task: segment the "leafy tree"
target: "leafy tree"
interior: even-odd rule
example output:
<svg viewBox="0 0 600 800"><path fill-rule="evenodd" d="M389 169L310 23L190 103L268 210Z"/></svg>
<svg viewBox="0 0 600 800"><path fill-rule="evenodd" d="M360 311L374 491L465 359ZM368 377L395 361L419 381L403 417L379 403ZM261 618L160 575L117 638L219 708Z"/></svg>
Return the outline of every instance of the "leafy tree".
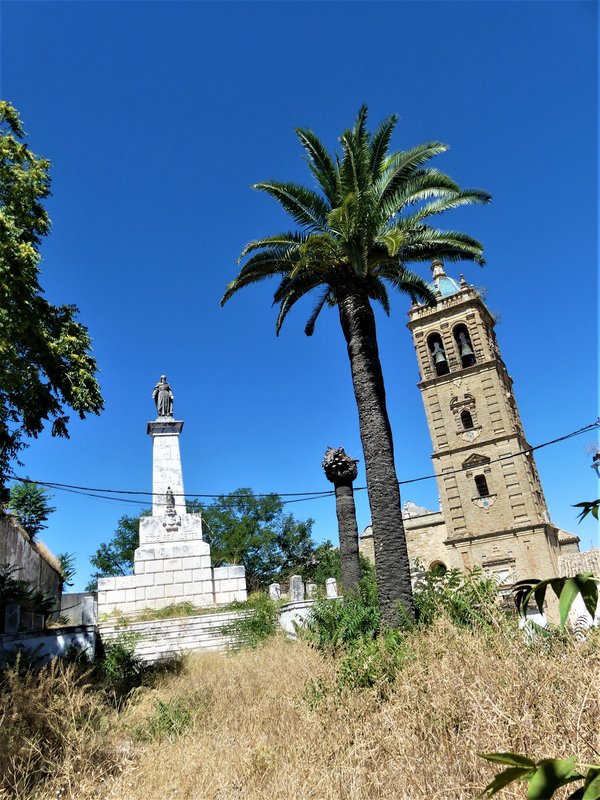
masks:
<svg viewBox="0 0 600 800"><path fill-rule="evenodd" d="M299 521L290 514L284 514L281 498L275 494L262 497L255 496L251 489L241 488L203 509L203 518L211 543L211 555L215 566L227 564L244 564L246 571L246 579L249 590L255 590L279 578L298 573L308 578L315 566L314 561L315 545L311 536L313 520Z"/></svg>
<svg viewBox="0 0 600 800"><path fill-rule="evenodd" d="M57 555L57 556L62 572L64 585L69 586L73 586L74 582L73 579L76 573L76 555L73 553L64 552Z"/></svg>
<svg viewBox="0 0 600 800"><path fill-rule="evenodd" d="M24 436L38 437L46 422L51 422L52 435L67 437L69 419L64 407L72 408L82 418L88 413L99 413L104 405L95 376L96 363L90 352L91 341L86 328L76 321L78 309L73 305L54 306L45 299L39 283L40 245L50 228L50 221L42 202L50 193L49 161L33 154L24 142L25 135L18 112L8 102L0 101L0 326L2 330L2 346L0 350L0 489L4 486L11 461L18 460L18 454L25 447Z"/></svg>
<svg viewBox="0 0 600 800"><path fill-rule="evenodd" d="M333 577L336 560L329 541L316 547L311 535L313 520L298 521L290 514L285 514L281 498L274 494L263 497L256 497L250 488L241 488L209 505L204 505L198 500L186 501L188 513L202 513L204 537L211 542L211 555L214 566L244 564L248 588L252 591L273 581L298 572L309 580L316 576L323 565L331 565ZM124 515L119 521L113 538L107 543L102 543L90 561L96 570L85 590L96 591L98 577L132 574L135 550L139 545L139 517Z"/></svg>
<svg viewBox="0 0 600 800"><path fill-rule="evenodd" d="M10 491L8 509L16 517L32 539L42 530L48 527L45 523L49 517L56 509L48 504L52 496L47 489L33 482L25 481L11 485Z"/></svg>
<svg viewBox="0 0 600 800"><path fill-rule="evenodd" d="M353 128L340 136L341 155L331 155L310 129L296 129L319 192L290 182L269 181L254 185L275 199L301 229L250 241L239 258L247 258L237 277L227 285L222 305L238 290L275 275L281 280L273 298L279 305L277 332L294 304L312 290L321 290L304 331L311 336L318 316L324 306L337 307L347 347L359 417L373 527L379 600L385 625L396 626L399 620L398 603L402 603L408 616L414 616L409 566L382 371L378 352L375 319L371 301L377 301L389 313L389 298L386 284L420 301L436 302L428 283L407 268L406 263L443 258L451 261L468 260L483 264L481 243L461 232L437 230L426 223L429 217L460 206L490 201L490 196L481 190L463 190L443 172L422 166L448 148L440 142L428 142L405 151L390 152L389 146L397 118L395 114L384 120L373 135L366 130L367 107L361 107Z"/></svg>

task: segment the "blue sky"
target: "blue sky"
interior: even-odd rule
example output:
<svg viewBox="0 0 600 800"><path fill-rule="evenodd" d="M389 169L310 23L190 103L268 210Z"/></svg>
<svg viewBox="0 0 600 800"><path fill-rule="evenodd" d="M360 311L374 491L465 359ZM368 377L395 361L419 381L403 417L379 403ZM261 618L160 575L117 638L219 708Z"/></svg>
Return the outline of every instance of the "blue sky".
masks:
<svg viewBox="0 0 600 800"><path fill-rule="evenodd" d="M77 304L93 338L107 410L99 417L73 423L69 442L43 435L25 452L20 472L36 479L87 486L151 491L151 448L145 422L155 414L150 392L160 373L166 373L174 388L176 416L186 420L181 443L187 492L225 493L246 485L261 493L329 490L319 463L327 445L342 446L357 459L362 456L346 351L335 311L324 313L311 340L302 333L311 300L290 315L279 338L274 333L273 285L264 284L241 293L222 310L218 304L225 285L235 274L237 255L248 240L290 226L273 202L248 187L269 178L310 181L292 128L310 125L331 149L363 101L369 105L372 127L393 111L401 116L393 144L398 149L436 138L452 146L435 164L464 186L486 188L495 198L490 206L460 210L440 219L440 225L466 230L485 244L487 267L459 265L470 283L486 287L488 306L501 317L496 333L509 370L529 442L534 446L592 422L597 417L597 4L590 2L263 2L1 2L1 94L20 109L33 151L52 159L53 195L48 204L54 227L43 248L42 284L51 302ZM418 375L407 320L407 300L394 296L391 318L378 314L380 346L400 480L431 474L431 445L417 383ZM598 496L587 450L598 440L593 432L538 451L537 462L554 523L581 534L585 547L598 543L592 521L577 526L573 503ZM112 535L120 514L137 512L133 505L55 492L56 513L43 537L52 550L77 553L78 589L86 583L90 554ZM336 538L334 500L327 498L288 506L299 517L313 516L316 539ZM436 481L424 481L405 490L402 498L437 509ZM357 494L360 529L370 521L365 491Z"/></svg>

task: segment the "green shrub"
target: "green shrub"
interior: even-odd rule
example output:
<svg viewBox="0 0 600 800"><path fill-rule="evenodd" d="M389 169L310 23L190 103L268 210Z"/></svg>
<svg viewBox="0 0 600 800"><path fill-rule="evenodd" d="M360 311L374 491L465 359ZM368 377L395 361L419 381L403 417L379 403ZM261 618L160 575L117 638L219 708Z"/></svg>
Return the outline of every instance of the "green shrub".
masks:
<svg viewBox="0 0 600 800"><path fill-rule="evenodd" d="M339 688L356 689L369 688L375 686L383 687L392 683L408 654L406 649L404 636L399 631L389 630L375 638L363 637L354 640L348 647L338 662L337 677Z"/></svg>
<svg viewBox="0 0 600 800"><path fill-rule="evenodd" d="M428 625L441 616L446 616L454 623L462 627L473 628L497 627L503 621L505 616L500 610L498 602L498 583L493 579L487 578L479 567L466 574L457 569L441 572L434 570L427 571L416 583L414 589L414 596L418 625Z"/></svg>
<svg viewBox="0 0 600 800"><path fill-rule="evenodd" d="M135 688L142 685L149 668L135 653L135 648L142 635L131 632L124 632L104 647L104 653L97 664L96 673L100 683L117 705Z"/></svg>
<svg viewBox="0 0 600 800"><path fill-rule="evenodd" d="M224 635L232 636L235 648L246 647L255 648L277 634L277 623L276 619L278 604L271 600L265 593L258 593L250 596L246 602L234 602L227 606L227 610L241 612L239 616L231 623L223 627L222 631Z"/></svg>
<svg viewBox="0 0 600 800"><path fill-rule="evenodd" d="M376 638L380 630L381 619L377 598L377 586L371 574L361 579L357 592L335 600L318 598L313 605L309 619L301 635L317 648L335 655L356 641Z"/></svg>

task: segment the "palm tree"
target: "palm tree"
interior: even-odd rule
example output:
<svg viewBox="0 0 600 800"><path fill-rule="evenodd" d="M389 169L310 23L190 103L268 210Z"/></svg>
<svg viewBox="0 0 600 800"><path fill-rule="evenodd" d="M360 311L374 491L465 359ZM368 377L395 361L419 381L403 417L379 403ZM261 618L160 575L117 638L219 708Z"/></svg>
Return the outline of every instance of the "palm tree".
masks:
<svg viewBox="0 0 600 800"><path fill-rule="evenodd" d="M309 129L296 129L320 192L296 184L273 181L257 184L253 187L272 195L301 229L251 241L243 250L238 263L248 256L237 277L228 284L221 305L243 287L276 275L281 280L273 299L279 306L276 333L294 304L313 289L321 291L304 331L311 336L318 316L324 306L337 307L347 346L358 411L372 521L379 601L384 625L397 626L400 603L410 618L415 615L391 433L377 343L375 319L371 301L378 301L389 314L388 285L410 296L413 301L436 302L428 284L405 264L441 258L451 261L468 260L483 264L481 243L461 232L438 230L425 223L430 216L464 205L489 202L490 196L482 190L462 189L443 172L422 166L448 148L440 142L428 142L405 151L390 152L389 147L398 116L393 115L383 121L373 135L366 129L367 107L362 106L353 127L340 136L341 154L330 155L316 135Z"/></svg>
<svg viewBox="0 0 600 800"><path fill-rule="evenodd" d="M325 453L322 465L327 479L334 484L335 492L340 548L341 574L341 582L344 590L353 592L358 589L360 578L360 569L358 535L358 531L354 498L353 483L357 476L357 461L348 456L343 448L333 448L329 447Z"/></svg>

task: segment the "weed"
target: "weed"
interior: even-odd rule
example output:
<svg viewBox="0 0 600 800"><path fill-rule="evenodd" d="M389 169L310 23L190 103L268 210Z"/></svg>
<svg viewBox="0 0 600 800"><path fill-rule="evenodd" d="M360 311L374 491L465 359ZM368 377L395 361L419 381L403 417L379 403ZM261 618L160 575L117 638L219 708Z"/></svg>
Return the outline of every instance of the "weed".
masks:
<svg viewBox="0 0 600 800"><path fill-rule="evenodd" d="M187 731L193 727L197 719L205 715L212 703L212 691L203 690L198 692L155 701L152 713L148 721L136 727L135 732L136 738L143 741L154 740L161 741L165 739L171 740Z"/></svg>
<svg viewBox="0 0 600 800"><path fill-rule="evenodd" d="M271 600L265 593L257 593L244 602L232 603L228 606L228 610L241 612L233 622L223 627L223 634L231 636L235 648L246 647L253 648L257 647L276 635L277 631L276 617L278 604Z"/></svg>

